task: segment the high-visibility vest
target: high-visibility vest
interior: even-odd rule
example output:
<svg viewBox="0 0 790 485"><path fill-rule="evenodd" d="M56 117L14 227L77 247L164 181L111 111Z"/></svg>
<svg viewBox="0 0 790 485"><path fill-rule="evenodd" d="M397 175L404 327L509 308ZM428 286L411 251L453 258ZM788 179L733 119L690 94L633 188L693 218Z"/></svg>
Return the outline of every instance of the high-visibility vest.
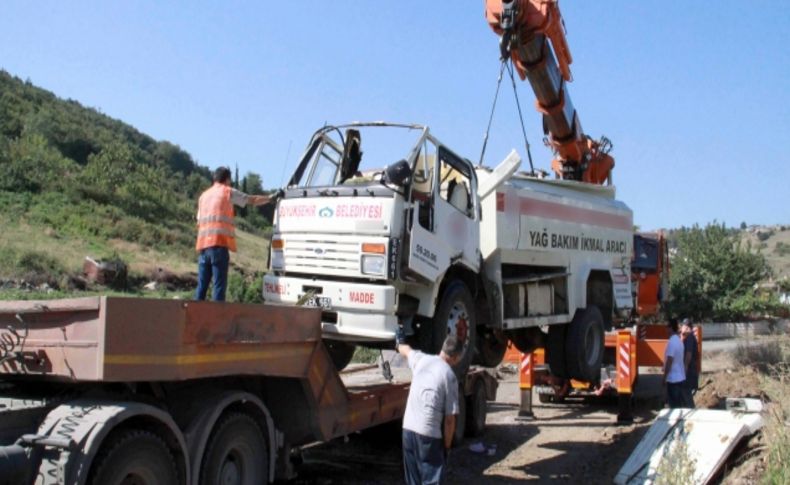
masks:
<svg viewBox="0 0 790 485"><path fill-rule="evenodd" d="M226 247L231 251L236 251L236 247L234 223L234 211L231 199L231 187L216 182L212 187L203 192L199 198L198 211L198 233L196 245L196 251L216 246Z"/></svg>

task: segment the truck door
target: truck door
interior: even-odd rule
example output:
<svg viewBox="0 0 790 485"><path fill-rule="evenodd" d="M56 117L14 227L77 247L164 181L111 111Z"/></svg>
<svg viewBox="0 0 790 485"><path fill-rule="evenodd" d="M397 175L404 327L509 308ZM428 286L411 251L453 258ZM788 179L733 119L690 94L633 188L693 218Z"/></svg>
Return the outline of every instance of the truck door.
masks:
<svg viewBox="0 0 790 485"><path fill-rule="evenodd" d="M407 265L410 270L431 281L438 279L454 261L459 260L476 271L478 264L479 225L477 200L474 196L476 189L476 178L471 165L443 147L438 147L427 139L415 164L411 196L414 212L411 221Z"/></svg>

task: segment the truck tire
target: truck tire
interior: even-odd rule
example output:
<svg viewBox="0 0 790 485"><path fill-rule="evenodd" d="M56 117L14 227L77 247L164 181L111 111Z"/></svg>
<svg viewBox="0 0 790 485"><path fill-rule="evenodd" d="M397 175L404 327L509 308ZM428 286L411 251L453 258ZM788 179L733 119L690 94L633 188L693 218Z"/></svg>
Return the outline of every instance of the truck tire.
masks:
<svg viewBox="0 0 790 485"><path fill-rule="evenodd" d="M476 342L476 353L472 363L487 367L496 367L501 363L507 350L507 338L503 335L501 331L478 326Z"/></svg>
<svg viewBox="0 0 790 485"><path fill-rule="evenodd" d="M507 331L506 334L508 338L519 351L525 353L531 353L537 348L544 347L545 343L545 335L538 327L531 327Z"/></svg>
<svg viewBox="0 0 790 485"><path fill-rule="evenodd" d="M351 361L356 349L356 345L343 341L328 339L323 339L324 344L337 371L342 371Z"/></svg>
<svg viewBox="0 0 790 485"><path fill-rule="evenodd" d="M459 280L454 280L448 284L443 293L429 329L423 336L428 341L423 341L423 350L433 354L438 354L447 335L454 332L462 347L461 358L453 369L459 378L465 375L470 365L475 349L475 338L477 322L473 298L465 284Z"/></svg>
<svg viewBox="0 0 790 485"><path fill-rule="evenodd" d="M545 358L552 375L561 378L568 378L568 373L566 361L566 350L567 324L555 324L549 326L548 338L546 340L546 351Z"/></svg>
<svg viewBox="0 0 790 485"><path fill-rule="evenodd" d="M463 441L463 439L467 434L466 424L469 411L466 400L464 397L463 386L459 384L458 404L459 408L459 412L456 418L456 424L453 439L453 447L459 446Z"/></svg>
<svg viewBox="0 0 790 485"><path fill-rule="evenodd" d="M481 379L477 379L474 385L472 394L465 399L467 403L466 408L466 433L468 436L477 437L483 434L485 430L487 410L487 399L485 385Z"/></svg>
<svg viewBox="0 0 790 485"><path fill-rule="evenodd" d="M266 439L257 421L248 414L235 412L226 415L219 420L211 434L203 459L200 471L199 484L222 484L249 485L267 483L269 477L268 462L268 451Z"/></svg>
<svg viewBox="0 0 790 485"><path fill-rule="evenodd" d="M111 434L107 439L107 443L102 445L101 450L95 459L88 483L95 485L117 485L131 483L146 485L163 485L179 483L179 475L173 455L164 440L156 434L150 431L135 429L122 429Z"/></svg>
<svg viewBox="0 0 790 485"><path fill-rule="evenodd" d="M597 307L591 305L584 309L578 310L569 326L566 342L566 361L569 377L586 382L599 382L604 350L604 328L602 314Z"/></svg>

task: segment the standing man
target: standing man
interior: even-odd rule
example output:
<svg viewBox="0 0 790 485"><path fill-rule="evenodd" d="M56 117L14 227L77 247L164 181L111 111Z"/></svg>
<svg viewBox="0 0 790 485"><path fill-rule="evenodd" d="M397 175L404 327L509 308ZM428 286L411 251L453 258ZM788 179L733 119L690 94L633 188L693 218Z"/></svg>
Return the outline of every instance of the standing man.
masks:
<svg viewBox="0 0 790 485"><path fill-rule="evenodd" d="M199 253L198 270L198 284L195 296L195 300L204 300L213 275L214 281L212 299L216 301L224 301L227 287L227 277L229 265L229 251L236 251L234 216L233 206L262 205L269 201L269 196L248 195L231 187L231 170L227 167L218 167L214 173L212 186L201 194L198 205L197 219L198 231L196 249Z"/></svg>
<svg viewBox="0 0 790 485"><path fill-rule="evenodd" d="M697 340L693 330L693 323L689 318L685 318L682 322L681 327L681 335L684 347L684 357L685 379L683 387L684 407L691 408L695 408L694 395L698 388L698 363L699 353Z"/></svg>
<svg viewBox="0 0 790 485"><path fill-rule="evenodd" d="M679 335L679 326L677 318L671 318L668 324L671 334L665 350L663 378L663 382L666 386L668 407L673 408L684 407L683 391L682 387L685 381L684 362L684 347Z"/></svg>
<svg viewBox="0 0 790 485"><path fill-rule="evenodd" d="M438 356L425 354L412 348L403 342L403 337L400 331L396 339L398 352L407 358L409 367L412 371L412 379L403 421L402 443L405 480L407 485L443 484L447 454L452 444L456 423L456 418L459 412L458 396L459 388L456 376L451 367L460 361L462 347L454 335L448 335L444 341L441 352Z"/></svg>

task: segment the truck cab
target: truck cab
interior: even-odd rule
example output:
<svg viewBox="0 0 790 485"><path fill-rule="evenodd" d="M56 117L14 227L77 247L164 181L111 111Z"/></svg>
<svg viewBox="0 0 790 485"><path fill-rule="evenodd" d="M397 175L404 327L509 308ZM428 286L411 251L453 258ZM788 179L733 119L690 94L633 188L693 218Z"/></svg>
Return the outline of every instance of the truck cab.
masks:
<svg viewBox="0 0 790 485"><path fill-rule="evenodd" d="M422 325L422 341L436 352L447 332L455 332L469 347L473 331L468 328L472 309L456 305L447 317L447 330L431 332L426 322L416 322L413 316L434 317L439 282L451 266L479 272L481 261L479 238L481 212L474 166L434 137L426 126L375 122L323 127L313 135L276 208L268 274L264 277L264 298L268 301L322 308L322 329L338 365L342 367L358 342L373 347L392 341L399 324L405 324L407 333L416 333Z"/></svg>

